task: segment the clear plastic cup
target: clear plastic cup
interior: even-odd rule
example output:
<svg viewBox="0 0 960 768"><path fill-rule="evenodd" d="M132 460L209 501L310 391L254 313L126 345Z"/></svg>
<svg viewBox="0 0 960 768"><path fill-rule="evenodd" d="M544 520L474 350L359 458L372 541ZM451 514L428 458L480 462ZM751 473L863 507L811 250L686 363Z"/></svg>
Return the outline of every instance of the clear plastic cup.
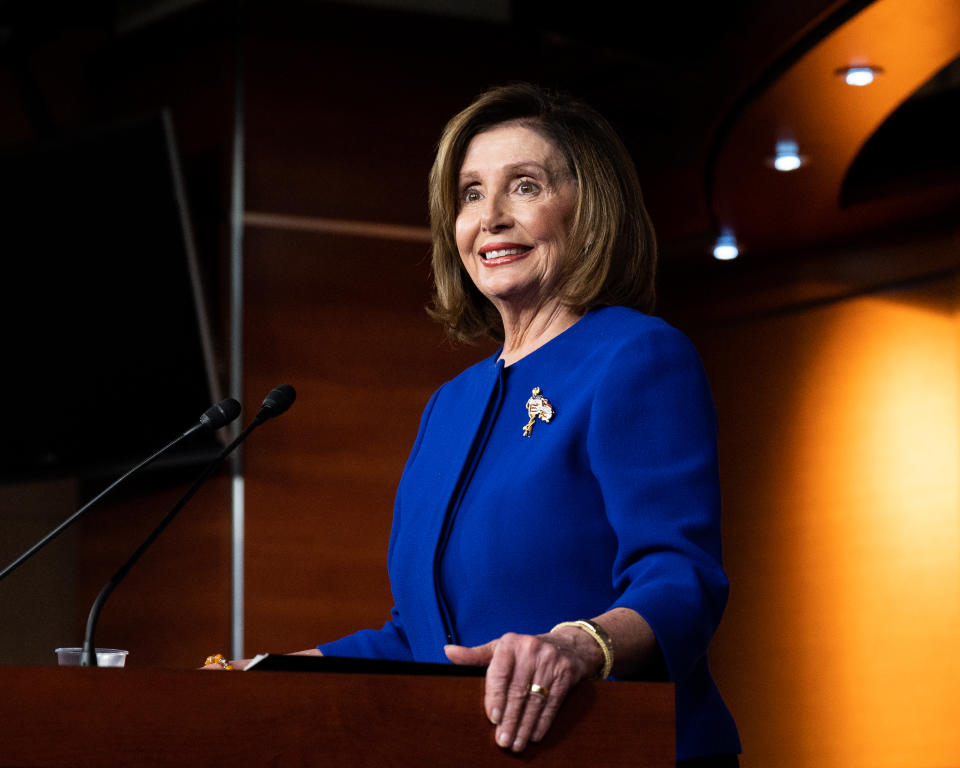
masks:
<svg viewBox="0 0 960 768"><path fill-rule="evenodd" d="M97 665L101 667L124 667L128 651L124 650L104 648L96 648ZM55 652L60 666L79 666L83 648L71 648L57 648Z"/></svg>

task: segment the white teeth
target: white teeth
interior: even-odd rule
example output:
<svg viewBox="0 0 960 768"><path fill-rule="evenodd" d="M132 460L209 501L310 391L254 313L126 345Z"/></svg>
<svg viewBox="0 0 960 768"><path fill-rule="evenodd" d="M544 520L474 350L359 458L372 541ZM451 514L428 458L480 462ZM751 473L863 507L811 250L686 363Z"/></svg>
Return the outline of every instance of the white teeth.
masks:
<svg viewBox="0 0 960 768"><path fill-rule="evenodd" d="M498 258L509 255L516 255L524 252L529 249L523 248L509 248L505 249L501 249L488 251L482 254L483 258L488 259Z"/></svg>

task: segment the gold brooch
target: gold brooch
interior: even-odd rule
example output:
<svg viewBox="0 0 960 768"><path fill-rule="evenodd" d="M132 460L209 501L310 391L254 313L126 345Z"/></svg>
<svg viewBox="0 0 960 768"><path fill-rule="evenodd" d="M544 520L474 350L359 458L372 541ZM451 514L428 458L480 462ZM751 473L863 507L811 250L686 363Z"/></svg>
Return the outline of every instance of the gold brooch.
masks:
<svg viewBox="0 0 960 768"><path fill-rule="evenodd" d="M523 436L527 437L531 436L533 427L537 418L545 422L550 422L554 414L554 410L548 399L542 395L540 387L535 387L532 391L532 395L526 403L526 409L529 417L529 421L523 429Z"/></svg>

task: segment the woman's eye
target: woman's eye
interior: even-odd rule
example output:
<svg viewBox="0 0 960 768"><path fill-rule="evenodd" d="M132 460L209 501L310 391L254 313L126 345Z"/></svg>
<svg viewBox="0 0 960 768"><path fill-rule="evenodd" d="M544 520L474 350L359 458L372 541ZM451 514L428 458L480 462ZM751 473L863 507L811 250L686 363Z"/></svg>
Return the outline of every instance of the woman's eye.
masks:
<svg viewBox="0 0 960 768"><path fill-rule="evenodd" d="M529 180L521 180L517 186L517 191L523 194L531 194L536 193L539 189L538 185Z"/></svg>
<svg viewBox="0 0 960 768"><path fill-rule="evenodd" d="M481 194L476 188L470 187L463 191L461 195L461 202L468 203L475 202L481 199Z"/></svg>

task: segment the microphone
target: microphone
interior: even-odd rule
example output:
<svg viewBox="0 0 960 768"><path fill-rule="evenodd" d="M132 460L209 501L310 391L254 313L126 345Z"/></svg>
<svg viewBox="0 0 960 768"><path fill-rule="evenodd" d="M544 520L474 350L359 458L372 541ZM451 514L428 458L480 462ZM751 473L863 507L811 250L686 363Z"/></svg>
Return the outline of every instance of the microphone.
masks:
<svg viewBox="0 0 960 768"><path fill-rule="evenodd" d="M130 557L104 586L92 605L88 618L80 661L80 666L97 666L94 641L95 630L98 619L106 600L130 570L223 461L230 454L243 442L250 433L264 422L285 412L293 403L296 397L296 393L293 387L285 384L277 387L270 391L263 402L260 410L248 426L207 465L190 488Z"/></svg>
<svg viewBox="0 0 960 768"><path fill-rule="evenodd" d="M209 408L194 425L156 452L138 464L106 488L6 567L0 573L0 581L21 565L71 525L93 505L130 477L144 468L185 439L200 431L214 431L231 422L239 416L241 409L240 403L232 398L227 398Z"/></svg>
<svg viewBox="0 0 960 768"><path fill-rule="evenodd" d="M296 397L296 393L293 387L288 384L284 384L272 389L268 394L263 401L261 409L255 418L263 421L280 415L286 411L293 403Z"/></svg>
<svg viewBox="0 0 960 768"><path fill-rule="evenodd" d="M241 411L241 405L235 398L228 398L212 406L200 417L198 424L191 428L185 435L198 429L206 428L211 431L215 431L232 422L238 417Z"/></svg>

